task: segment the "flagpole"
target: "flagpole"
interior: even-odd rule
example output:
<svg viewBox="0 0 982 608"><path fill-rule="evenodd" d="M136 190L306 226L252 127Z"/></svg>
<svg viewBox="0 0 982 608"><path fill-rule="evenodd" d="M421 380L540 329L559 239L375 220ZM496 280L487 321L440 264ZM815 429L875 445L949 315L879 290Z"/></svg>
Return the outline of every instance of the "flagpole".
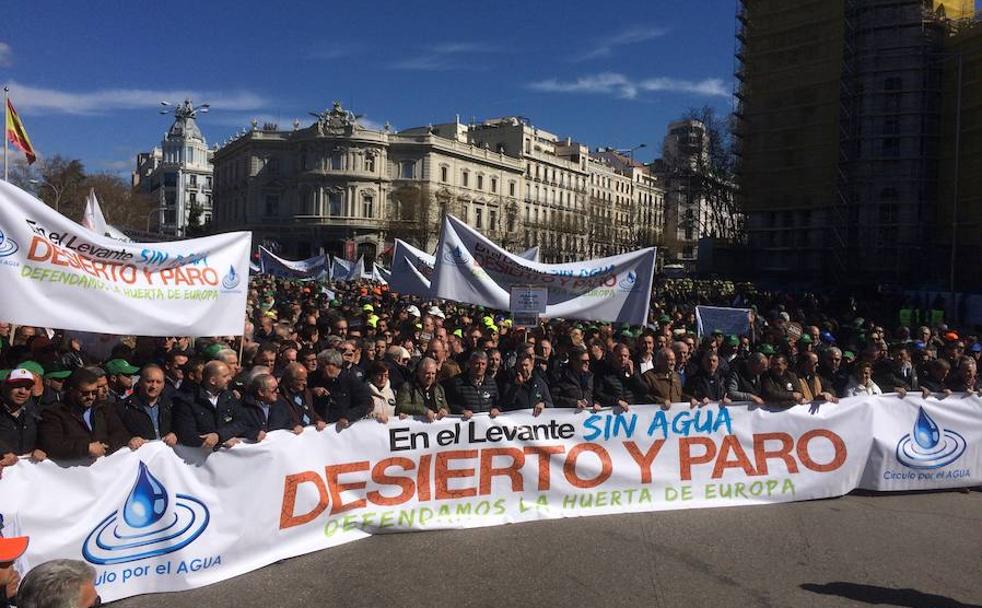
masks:
<svg viewBox="0 0 982 608"><path fill-rule="evenodd" d="M8 95L9 89L5 84L4 89L4 128L3 139L4 143L3 154L4 180L5 182L9 181L8 178L8 140L7 125L9 120L8 113Z"/></svg>

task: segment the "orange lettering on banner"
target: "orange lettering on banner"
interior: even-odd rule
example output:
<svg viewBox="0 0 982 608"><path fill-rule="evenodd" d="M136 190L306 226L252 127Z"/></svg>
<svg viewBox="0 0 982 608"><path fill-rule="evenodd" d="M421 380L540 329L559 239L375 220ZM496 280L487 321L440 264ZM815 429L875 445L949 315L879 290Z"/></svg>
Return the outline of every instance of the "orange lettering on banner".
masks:
<svg viewBox="0 0 982 608"><path fill-rule="evenodd" d="M36 235L32 238L27 257L30 261L44 261L50 258L52 246L49 242Z"/></svg>
<svg viewBox="0 0 982 608"><path fill-rule="evenodd" d="M634 441L625 441L624 444L629 454L638 465L641 475L641 484L650 484L652 480L651 464L657 456L659 452L666 440L660 439L654 441L647 452L642 453L640 449Z"/></svg>
<svg viewBox="0 0 982 608"><path fill-rule="evenodd" d="M503 448L486 448L480 451L480 495L486 495L491 493L491 481L494 476L504 476L511 478L511 491L516 492L524 492L524 481L521 471L525 463L525 455L523 451L517 448L505 447ZM511 463L503 467L493 467L493 460L494 456L511 457Z"/></svg>
<svg viewBox="0 0 982 608"><path fill-rule="evenodd" d="M370 468L368 460L356 462L325 466L325 473L332 506L331 515L367 506L364 498L354 500L348 503L343 503L342 492L353 490L363 489L367 486L365 480L347 483L339 483L339 477L344 474L366 471Z"/></svg>
<svg viewBox="0 0 982 608"><path fill-rule="evenodd" d="M747 476L753 476L758 475L748 458L738 439L735 435L728 435L723 438L712 474L712 478L715 479L721 478L726 468L741 468ZM728 459L731 451L735 457L733 460Z"/></svg>
<svg viewBox="0 0 982 608"><path fill-rule="evenodd" d="M523 448L525 454L538 456L538 481L537 488L540 492L549 490L551 484L550 473L550 457L554 454L561 454L565 452L565 447L560 445L553 446L527 446Z"/></svg>
<svg viewBox="0 0 982 608"><path fill-rule="evenodd" d="M692 476L691 471L692 465L704 464L712 461L716 453L716 446L712 439L705 437L682 437L679 441L680 479L683 481L691 481ZM700 445L704 447L705 451L701 456L693 457L691 453L691 445Z"/></svg>
<svg viewBox="0 0 982 608"><path fill-rule="evenodd" d="M412 498L415 488L415 484L411 478L386 475L385 470L390 467L400 467L407 472L415 469L415 464L411 459L403 457L390 457L377 462L372 469L371 477L373 482L380 485L389 485L401 487L402 491L394 497L387 497L377 490L367 492L367 499L374 504L384 506L394 506L407 502Z"/></svg>
<svg viewBox="0 0 982 608"><path fill-rule="evenodd" d="M326 488L322 479L318 474L312 471L307 471L299 473L287 475L284 482L284 490L280 518L280 530L304 524L313 520L325 510L328 504L328 497ZM297 488L302 483L313 483L317 489L319 496L319 501L310 512L298 515L294 513L296 500Z"/></svg>
<svg viewBox="0 0 982 608"><path fill-rule="evenodd" d="M609 478L612 473L612 463L609 454L604 448L597 444L593 443L581 443L573 447L570 451L564 463L564 475L569 483L573 486L579 488L590 488L598 486ZM580 454L586 450L595 454L599 457L601 465L601 471L595 478L591 479L580 478L577 474L576 469L576 461Z"/></svg>
<svg viewBox="0 0 982 608"><path fill-rule="evenodd" d="M432 454L422 454L419 460L419 467L417 471L417 495L419 501L427 501L431 499L430 474L430 470L432 458Z"/></svg>
<svg viewBox="0 0 982 608"><path fill-rule="evenodd" d="M449 469L449 461L459 459L475 459L478 455L478 450L453 450L437 454L434 474L435 486L435 499L440 500L473 497L477 495L477 488L473 487L450 490L448 487L450 479L473 477L475 473L475 468Z"/></svg>
<svg viewBox="0 0 982 608"><path fill-rule="evenodd" d="M839 468L844 464L847 454L847 449L843 440L835 433L826 429L814 429L803 434L799 439L797 443L797 454L799 459L804 466L809 469L818 472L828 472L833 471ZM811 457L808 450L809 441L817 437L823 437L829 440L835 450L835 454L832 460L825 464L818 464Z"/></svg>
<svg viewBox="0 0 982 608"><path fill-rule="evenodd" d="M756 469L759 475L769 475L767 459L779 458L784 461L789 473L798 473L797 463L791 454L794 447L793 437L786 433L762 433L754 435L754 448ZM767 450L766 441L781 441L781 447L775 450Z"/></svg>

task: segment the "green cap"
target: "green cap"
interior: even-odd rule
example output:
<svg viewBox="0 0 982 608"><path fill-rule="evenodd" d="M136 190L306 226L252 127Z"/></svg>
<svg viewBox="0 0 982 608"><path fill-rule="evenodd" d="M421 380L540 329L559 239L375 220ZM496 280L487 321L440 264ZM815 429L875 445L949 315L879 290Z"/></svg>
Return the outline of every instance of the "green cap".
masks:
<svg viewBox="0 0 982 608"><path fill-rule="evenodd" d="M848 359L854 359L856 355L852 352L847 350L848 351L843 351L843 358Z"/></svg>
<svg viewBox="0 0 982 608"><path fill-rule="evenodd" d="M713 330L711 335L715 336L719 335L720 336L724 335L723 331L721 329L717 328Z"/></svg>
<svg viewBox="0 0 982 608"><path fill-rule="evenodd" d="M374 312L374 309L373 305L369 304L364 304L361 309L365 312Z"/></svg>
<svg viewBox="0 0 982 608"><path fill-rule="evenodd" d="M1 370L0 371L0 381L5 380L8 376L12 370L8 369L3 369Z"/></svg>
<svg viewBox="0 0 982 608"><path fill-rule="evenodd" d="M58 363L52 363L44 366L45 371L44 378L47 379L63 380L67 378L71 375L72 371L66 368L62 365Z"/></svg>
<svg viewBox="0 0 982 608"><path fill-rule="evenodd" d="M812 344L813 342L811 336L808 334L804 334L799 338L799 343L804 344Z"/></svg>
<svg viewBox="0 0 982 608"><path fill-rule="evenodd" d="M224 349L226 347L221 343L215 343L204 349L203 354L210 359L212 359L216 356L218 352Z"/></svg>
<svg viewBox="0 0 982 608"><path fill-rule="evenodd" d="M767 356L774 356L775 352L774 348L769 344L766 343L757 348L758 352Z"/></svg>
<svg viewBox="0 0 982 608"><path fill-rule="evenodd" d="M669 323L671 322L671 318L667 315L662 315L658 318L659 323Z"/></svg>
<svg viewBox="0 0 982 608"><path fill-rule="evenodd" d="M457 328L459 329L455 329L452 333L453 335L459 338L463 338L463 334L462 329Z"/></svg>
<svg viewBox="0 0 982 608"><path fill-rule="evenodd" d="M725 340L725 344L732 347L739 346L740 342L739 338L735 335L728 335Z"/></svg>
<svg viewBox="0 0 982 608"><path fill-rule="evenodd" d="M107 362L104 366L106 371L109 375L118 375L120 374L131 375L139 372L139 368L132 365L124 359L114 359Z"/></svg>
<svg viewBox="0 0 982 608"><path fill-rule="evenodd" d="M15 367L25 369L29 371L36 376L41 377L44 375L44 371L43 366L39 363L33 360L29 360L23 362Z"/></svg>

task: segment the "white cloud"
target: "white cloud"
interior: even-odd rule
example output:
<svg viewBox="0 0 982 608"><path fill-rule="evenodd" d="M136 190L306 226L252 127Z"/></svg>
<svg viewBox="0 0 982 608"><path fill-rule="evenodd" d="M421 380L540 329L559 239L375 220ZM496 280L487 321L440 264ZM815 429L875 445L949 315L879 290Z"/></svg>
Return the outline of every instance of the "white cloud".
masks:
<svg viewBox="0 0 982 608"><path fill-rule="evenodd" d="M582 76L573 81L563 81L553 78L531 83L527 87L533 90L556 93L578 93L610 95L626 99L634 99L642 92L672 92L711 96L730 96L723 80L718 78L709 78L698 81L663 77L634 80L620 73L605 72L597 74Z"/></svg>
<svg viewBox="0 0 982 608"><path fill-rule="evenodd" d="M310 54L310 59L328 61L347 57L352 55L362 48L358 45L352 44L347 44L343 46L339 45L314 50Z"/></svg>
<svg viewBox="0 0 982 608"><path fill-rule="evenodd" d="M246 91L212 91L121 88L79 92L43 88L11 82L10 87L12 96L17 100L17 107L26 113L41 114L57 113L79 115L94 115L116 110L129 110L159 108L162 100L176 103L188 98L200 103L209 103L213 111L239 111L264 108L270 101L257 94Z"/></svg>
<svg viewBox="0 0 982 608"><path fill-rule="evenodd" d="M611 56L615 48L643 42L663 36L668 32L667 28L652 26L634 26L611 35L597 42L589 51L574 60L581 61Z"/></svg>
<svg viewBox="0 0 982 608"><path fill-rule="evenodd" d="M393 69L417 71L442 71L467 68L472 69L484 69L480 66L474 65L473 58L463 59L462 55L490 54L502 52L500 48L478 42L448 42L427 47L422 53L396 61L389 66Z"/></svg>
<svg viewBox="0 0 982 608"><path fill-rule="evenodd" d="M13 63L13 53L11 48L9 44L0 41L0 67L10 67Z"/></svg>

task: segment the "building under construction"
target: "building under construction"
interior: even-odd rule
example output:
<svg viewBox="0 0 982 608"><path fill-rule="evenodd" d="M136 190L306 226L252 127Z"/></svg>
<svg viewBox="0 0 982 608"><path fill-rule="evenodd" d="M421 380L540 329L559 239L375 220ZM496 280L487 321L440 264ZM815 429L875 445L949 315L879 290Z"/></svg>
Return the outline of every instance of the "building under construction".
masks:
<svg viewBox="0 0 982 608"><path fill-rule="evenodd" d="M835 284L878 283L909 284L937 278L937 223L946 60L945 44L956 24L973 18L971 1L946 2L913 0L743 0L738 4L736 122L739 188L746 211L755 267L769 278L786 282Z"/></svg>

